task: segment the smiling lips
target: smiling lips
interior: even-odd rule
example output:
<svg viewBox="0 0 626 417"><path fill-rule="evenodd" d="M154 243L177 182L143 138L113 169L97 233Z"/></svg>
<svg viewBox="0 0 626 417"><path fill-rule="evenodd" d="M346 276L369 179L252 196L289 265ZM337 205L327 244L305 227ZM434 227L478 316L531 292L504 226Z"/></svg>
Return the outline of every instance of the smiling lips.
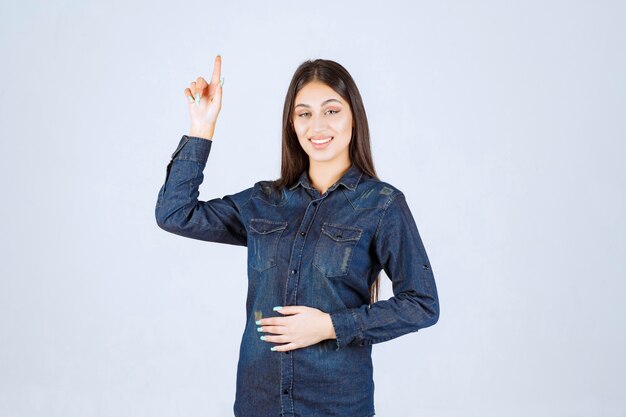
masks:
<svg viewBox="0 0 626 417"><path fill-rule="evenodd" d="M334 137L322 137L318 136L316 137L312 137L308 139L313 143L313 144L315 148L321 148L326 146L333 138Z"/></svg>

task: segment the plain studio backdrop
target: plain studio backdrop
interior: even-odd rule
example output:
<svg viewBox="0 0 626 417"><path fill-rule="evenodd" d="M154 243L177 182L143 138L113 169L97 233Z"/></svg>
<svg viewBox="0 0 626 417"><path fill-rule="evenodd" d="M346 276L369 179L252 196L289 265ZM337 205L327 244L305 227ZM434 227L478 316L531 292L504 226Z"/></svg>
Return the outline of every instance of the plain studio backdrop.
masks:
<svg viewBox="0 0 626 417"><path fill-rule="evenodd" d="M279 178L281 121L284 96L294 70L305 59L326 58L342 63L352 74L362 94L370 125L374 160L379 176L404 191L433 266L441 303L440 321L434 326L373 346L376 415L381 417L534 416L626 416L626 262L626 169L625 3L618 1L297 2L34 1L5 0L0 4L2 183L0 289L0 415L8 417L173 416L232 416L239 344L245 321L246 248L183 238L159 229L153 211L170 157L182 135L189 132L189 115L183 91L198 75L210 79L216 53L223 55L223 103L199 199L207 200L243 190L259 180ZM390 281L384 274L381 300L392 295Z"/></svg>

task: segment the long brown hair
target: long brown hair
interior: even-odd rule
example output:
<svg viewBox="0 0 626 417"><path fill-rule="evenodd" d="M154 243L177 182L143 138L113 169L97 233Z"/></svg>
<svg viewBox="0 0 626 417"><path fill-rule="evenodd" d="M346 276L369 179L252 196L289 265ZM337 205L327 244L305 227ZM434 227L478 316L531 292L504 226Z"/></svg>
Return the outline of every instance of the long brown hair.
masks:
<svg viewBox="0 0 626 417"><path fill-rule="evenodd" d="M284 103L282 129L282 152L281 177L273 182L274 186L278 189L294 184L304 170L309 170L309 160L308 156L301 146L293 126L293 108L296 95L308 83L316 81L326 84L336 92L349 104L353 117L353 129L349 149L350 160L366 174L374 178L379 179L375 171L371 153L369 128L365 110L360 93L353 79L346 69L338 63L331 60L320 59L306 61L299 65L294 74L288 88ZM381 277L379 273L369 290L371 305L378 300Z"/></svg>

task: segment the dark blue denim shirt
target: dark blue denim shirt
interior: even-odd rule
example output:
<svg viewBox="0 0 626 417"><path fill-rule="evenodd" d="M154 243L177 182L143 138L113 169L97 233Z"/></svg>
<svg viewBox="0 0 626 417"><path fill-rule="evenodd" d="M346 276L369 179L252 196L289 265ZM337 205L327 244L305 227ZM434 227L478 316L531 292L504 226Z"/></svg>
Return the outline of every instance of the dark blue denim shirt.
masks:
<svg viewBox="0 0 626 417"><path fill-rule="evenodd" d="M403 193L388 183L371 178L353 164L345 174L323 194L311 186L307 171L302 172L298 182L277 192L270 187L270 181L258 181L251 187L237 193L199 202L199 189L212 144L210 140L183 135L167 167L165 182L159 191L155 211L157 224L166 231L189 238L248 247L248 288L246 306L247 319L240 345L234 411L236 417L369 417L374 415L374 387L371 346L435 324L439 316L439 302L432 269L413 217ZM271 351L273 343L260 340L255 321L262 317L282 316L273 306L305 305L330 313L336 337L307 347L285 352ZM391 280L394 296L370 305L369 287L382 269Z"/></svg>

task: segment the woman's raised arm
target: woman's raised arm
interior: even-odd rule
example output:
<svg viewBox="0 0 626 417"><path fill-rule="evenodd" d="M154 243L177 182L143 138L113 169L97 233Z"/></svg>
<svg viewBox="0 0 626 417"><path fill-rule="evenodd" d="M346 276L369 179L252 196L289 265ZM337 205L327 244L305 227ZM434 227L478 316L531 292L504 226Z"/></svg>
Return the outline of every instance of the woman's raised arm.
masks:
<svg viewBox="0 0 626 417"><path fill-rule="evenodd" d="M221 106L222 85L220 81L221 67L221 58L218 54L215 60L213 74L210 85L200 76L184 92L188 98L191 123L190 135L183 135L167 167L165 181L159 191L155 209L156 223L164 230L183 236L196 239L245 246L247 245L247 232L242 220L241 209L250 199L253 188L249 188L238 193L206 201L198 201L199 187L203 180L203 174L213 141L213 133Z"/></svg>
<svg viewBox="0 0 626 417"><path fill-rule="evenodd" d="M247 246L247 232L242 219L241 210L251 198L253 187L222 198L215 198L208 201L198 201L199 187L204 177L203 171L210 152L212 141L197 137L183 135L177 148L172 155L172 159L166 168L166 179L158 194L155 210L155 215L157 223L163 230L186 237L202 240L243 246Z"/></svg>

